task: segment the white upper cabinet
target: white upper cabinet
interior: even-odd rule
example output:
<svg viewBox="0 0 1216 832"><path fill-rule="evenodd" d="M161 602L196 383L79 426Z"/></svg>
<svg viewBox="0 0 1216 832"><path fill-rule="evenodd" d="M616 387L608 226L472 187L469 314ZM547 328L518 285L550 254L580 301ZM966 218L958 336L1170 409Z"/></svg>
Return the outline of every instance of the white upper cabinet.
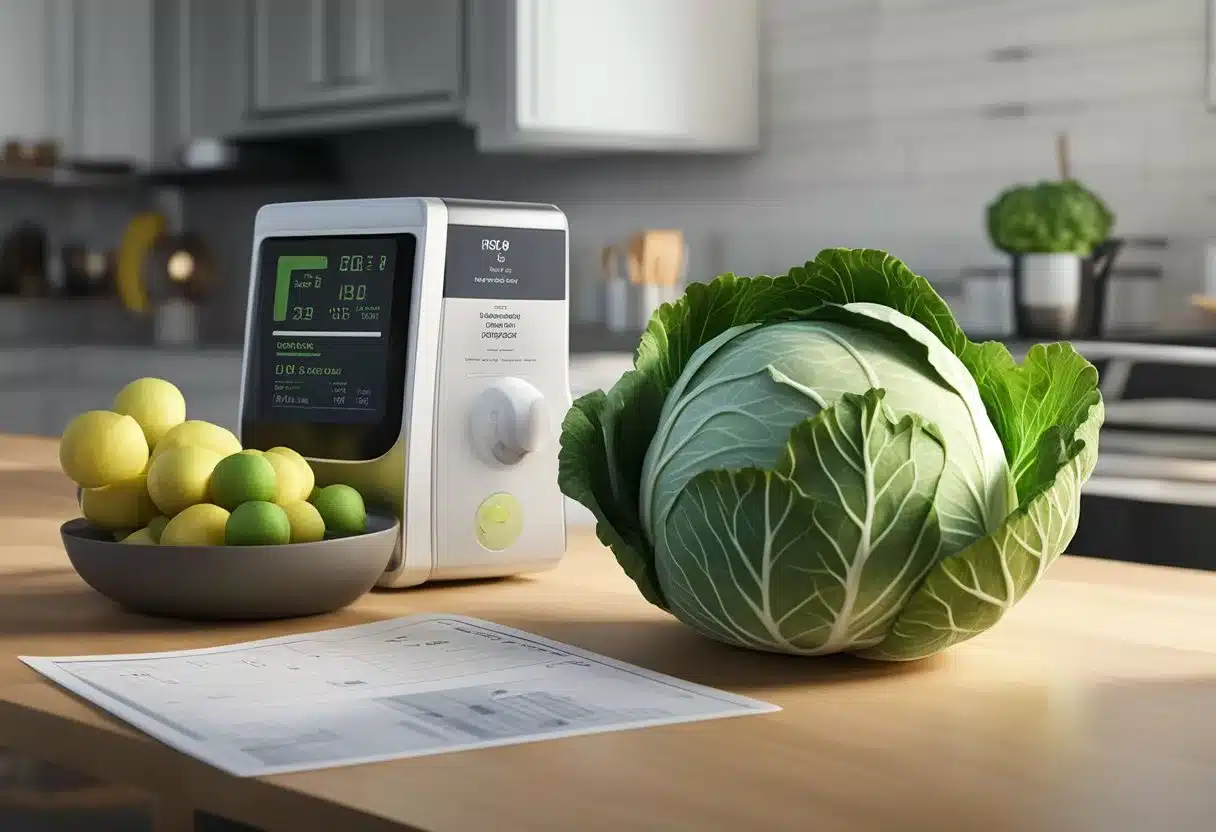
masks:
<svg viewBox="0 0 1216 832"><path fill-rule="evenodd" d="M485 150L672 150L714 152L754 150L759 141L759 5L753 0L471 0L468 64L470 87L466 118L477 128L479 145Z"/></svg>

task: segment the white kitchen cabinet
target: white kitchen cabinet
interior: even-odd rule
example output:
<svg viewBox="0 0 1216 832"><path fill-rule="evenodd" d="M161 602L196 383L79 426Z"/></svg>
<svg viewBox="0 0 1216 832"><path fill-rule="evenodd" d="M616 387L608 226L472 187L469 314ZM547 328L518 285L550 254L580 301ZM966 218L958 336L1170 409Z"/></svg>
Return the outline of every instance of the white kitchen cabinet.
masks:
<svg viewBox="0 0 1216 832"><path fill-rule="evenodd" d="M370 121L408 120L412 110L429 114L444 110L454 112L460 103L462 74L463 3L452 0L251 0L253 110L242 126L248 133L277 129L281 126L330 128Z"/></svg>
<svg viewBox="0 0 1216 832"><path fill-rule="evenodd" d="M759 139L759 3L755 0L470 0L468 63L470 86L465 118L477 128L478 143L482 150L618 150L736 152L756 149Z"/></svg>

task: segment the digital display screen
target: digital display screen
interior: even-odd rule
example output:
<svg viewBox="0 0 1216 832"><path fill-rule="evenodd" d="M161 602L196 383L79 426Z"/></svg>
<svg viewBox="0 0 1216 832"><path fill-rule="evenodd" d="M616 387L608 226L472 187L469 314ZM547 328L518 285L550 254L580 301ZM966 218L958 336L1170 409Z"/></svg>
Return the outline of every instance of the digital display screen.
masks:
<svg viewBox="0 0 1216 832"><path fill-rule="evenodd" d="M307 253L280 254L275 258L271 326L273 341L273 367L268 354L266 363L273 380L263 391L272 410L301 411L300 417L332 422L375 422L384 415L386 394L385 361L389 343L396 244L392 238L357 240L332 239L313 243Z"/></svg>
<svg viewBox="0 0 1216 832"><path fill-rule="evenodd" d="M248 414L242 429L275 444L315 445L320 452L341 446L349 449L345 456L361 457L394 438L400 427L415 239L407 234L338 237L278 238L264 240L260 250L257 307L254 311Z"/></svg>

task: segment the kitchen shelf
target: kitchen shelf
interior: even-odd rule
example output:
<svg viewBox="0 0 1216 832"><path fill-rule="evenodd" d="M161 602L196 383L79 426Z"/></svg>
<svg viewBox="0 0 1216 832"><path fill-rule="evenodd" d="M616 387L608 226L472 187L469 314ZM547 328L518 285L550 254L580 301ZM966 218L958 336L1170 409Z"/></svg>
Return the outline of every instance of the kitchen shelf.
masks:
<svg viewBox="0 0 1216 832"><path fill-rule="evenodd" d="M104 172L81 170L69 167L18 167L7 165L0 165L0 183L32 184L60 188L99 188L132 187L138 184L138 179L129 172Z"/></svg>
<svg viewBox="0 0 1216 832"><path fill-rule="evenodd" d="M153 188L295 184L329 184L340 180L340 168L333 142L313 138L274 141L240 142L232 146L233 160L229 165L213 167L166 166L147 169L65 164L54 167L18 166L0 164L0 182L24 183L64 189L81 188Z"/></svg>
<svg viewBox="0 0 1216 832"><path fill-rule="evenodd" d="M1156 266L1131 266L1121 267L1117 266L1110 271L1110 278L1123 279L1156 280L1163 278L1163 270ZM976 278L981 279L996 279L1011 278L1012 272L1009 267L993 266L973 267L964 268L960 273L960 279Z"/></svg>

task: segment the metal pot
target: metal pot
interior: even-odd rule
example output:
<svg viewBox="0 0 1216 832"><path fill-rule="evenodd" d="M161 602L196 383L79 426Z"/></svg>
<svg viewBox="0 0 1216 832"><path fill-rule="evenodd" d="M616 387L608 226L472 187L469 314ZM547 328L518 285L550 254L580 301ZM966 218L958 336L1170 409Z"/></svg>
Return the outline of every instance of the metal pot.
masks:
<svg viewBox="0 0 1216 832"><path fill-rule="evenodd" d="M1101 337L1104 323L1108 278L1123 241L1115 239L1102 243L1086 258L1066 253L1030 253L1013 255L1012 270L1015 326L1017 337L1061 339Z"/></svg>

